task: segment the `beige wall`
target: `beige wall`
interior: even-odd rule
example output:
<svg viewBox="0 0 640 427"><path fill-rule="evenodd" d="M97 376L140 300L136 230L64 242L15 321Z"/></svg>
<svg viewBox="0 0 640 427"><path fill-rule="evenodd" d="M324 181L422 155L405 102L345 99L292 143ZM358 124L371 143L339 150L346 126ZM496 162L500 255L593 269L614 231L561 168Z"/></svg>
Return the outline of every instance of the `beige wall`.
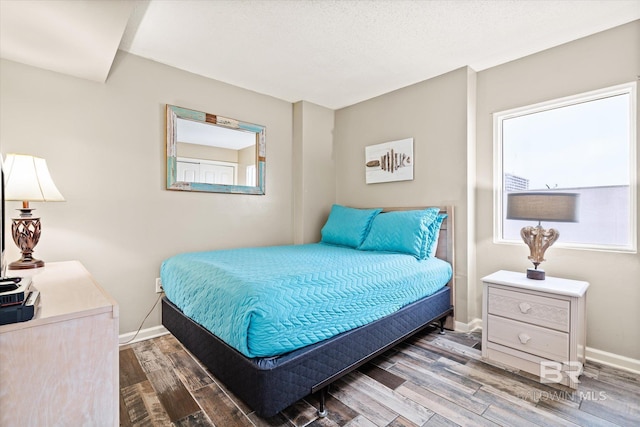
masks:
<svg viewBox="0 0 640 427"><path fill-rule="evenodd" d="M247 167L252 165L256 166L257 152L257 146L250 146L240 150L230 150L237 152L238 160L238 185L256 186L257 184L254 179L254 182L246 182L246 173ZM256 178L257 176L257 169L256 171Z"/></svg>
<svg viewBox="0 0 640 427"><path fill-rule="evenodd" d="M528 248L523 245L493 244L493 211L492 184L493 158L492 113L636 80L640 74L640 20L632 23L493 68L478 73L477 127L477 276L473 283L479 287L481 277L499 269L523 271L531 265L527 260ZM587 315L587 347L640 360L640 255L588 250L572 250L553 247L547 251L543 267L549 275L589 281L591 285L588 292ZM476 316L480 311L479 290L476 294Z"/></svg>
<svg viewBox="0 0 640 427"><path fill-rule="evenodd" d="M468 309L467 290L468 256L467 200L468 196L467 168L468 122L470 118L468 111L469 88L474 73L465 67L446 74L375 98L337 111L334 139L337 185L336 201L341 204L359 207L377 207L454 205L456 220L455 234L456 248L456 319L466 322ZM411 137L414 138L414 180L410 181L370 184L365 184L365 146Z"/></svg>
<svg viewBox="0 0 640 427"><path fill-rule="evenodd" d="M336 197L336 173L333 149L334 111L305 101L301 101L294 104L293 109L293 139L294 239L295 244L318 242L321 236L320 231L325 222Z"/></svg>
<svg viewBox="0 0 640 427"><path fill-rule="evenodd" d="M21 152L46 158L53 178L66 199L65 203L33 203L42 217L43 233L35 254L46 261L79 259L96 279L120 304L120 332L130 332L136 329L157 298L154 285L162 260L178 252L257 245L292 243L292 107L290 103L201 77L134 56L119 52L106 84L99 84L3 60L0 64L0 149L2 153ZM266 196L177 192L165 190L165 103L266 125L267 130ZM159 309L157 308L144 327L160 325ZM18 255L14 245L9 243L11 260ZM9 201L7 208L13 209L18 203Z"/></svg>

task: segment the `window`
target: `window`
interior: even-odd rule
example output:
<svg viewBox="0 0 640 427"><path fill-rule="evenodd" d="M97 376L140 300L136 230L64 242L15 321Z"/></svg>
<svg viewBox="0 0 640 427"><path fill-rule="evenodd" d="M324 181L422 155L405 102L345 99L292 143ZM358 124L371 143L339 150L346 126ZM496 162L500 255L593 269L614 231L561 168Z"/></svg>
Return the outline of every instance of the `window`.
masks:
<svg viewBox="0 0 640 427"><path fill-rule="evenodd" d="M520 242L519 230L526 225L535 225L528 221L506 220L506 196L509 192L522 191L570 192L579 194L578 211L578 223L542 223L544 228L556 228L561 234L556 246L627 251L636 251L636 83L631 83L597 91L494 114L495 166L494 180L495 198L495 242Z"/></svg>

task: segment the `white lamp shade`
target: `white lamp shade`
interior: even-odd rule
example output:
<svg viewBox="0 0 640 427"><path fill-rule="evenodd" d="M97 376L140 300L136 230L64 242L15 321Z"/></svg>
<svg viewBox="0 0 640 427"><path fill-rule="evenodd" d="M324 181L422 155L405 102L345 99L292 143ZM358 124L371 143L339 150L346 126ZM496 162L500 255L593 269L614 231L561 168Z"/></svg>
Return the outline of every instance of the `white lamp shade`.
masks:
<svg viewBox="0 0 640 427"><path fill-rule="evenodd" d="M64 201L64 198L55 185L50 175L45 159L26 155L8 154L4 163L3 168L5 176L5 199L11 201Z"/></svg>

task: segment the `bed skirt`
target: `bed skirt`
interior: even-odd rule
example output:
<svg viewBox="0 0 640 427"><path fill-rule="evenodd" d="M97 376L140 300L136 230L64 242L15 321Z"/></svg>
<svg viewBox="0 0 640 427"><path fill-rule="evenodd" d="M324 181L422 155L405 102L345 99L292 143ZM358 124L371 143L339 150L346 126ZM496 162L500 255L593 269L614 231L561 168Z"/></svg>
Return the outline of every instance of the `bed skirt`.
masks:
<svg viewBox="0 0 640 427"><path fill-rule="evenodd" d="M162 323L180 342L208 368L210 372L257 413L260 417L271 417L302 398L322 388L435 321L442 319L453 312L450 302L450 288L446 286L434 294L413 303L388 316L358 328L340 334L330 339L275 357L249 359L225 343L210 332L187 317L165 297L162 301Z"/></svg>

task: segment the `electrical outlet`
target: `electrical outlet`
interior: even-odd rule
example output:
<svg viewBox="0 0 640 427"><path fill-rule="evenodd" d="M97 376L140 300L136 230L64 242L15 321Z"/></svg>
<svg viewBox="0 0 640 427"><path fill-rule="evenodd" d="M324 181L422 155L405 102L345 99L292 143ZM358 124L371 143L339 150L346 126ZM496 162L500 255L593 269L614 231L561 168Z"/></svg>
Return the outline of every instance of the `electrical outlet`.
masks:
<svg viewBox="0 0 640 427"><path fill-rule="evenodd" d="M163 292L162 283L160 278L156 278L155 283L155 289L156 293L161 293Z"/></svg>

